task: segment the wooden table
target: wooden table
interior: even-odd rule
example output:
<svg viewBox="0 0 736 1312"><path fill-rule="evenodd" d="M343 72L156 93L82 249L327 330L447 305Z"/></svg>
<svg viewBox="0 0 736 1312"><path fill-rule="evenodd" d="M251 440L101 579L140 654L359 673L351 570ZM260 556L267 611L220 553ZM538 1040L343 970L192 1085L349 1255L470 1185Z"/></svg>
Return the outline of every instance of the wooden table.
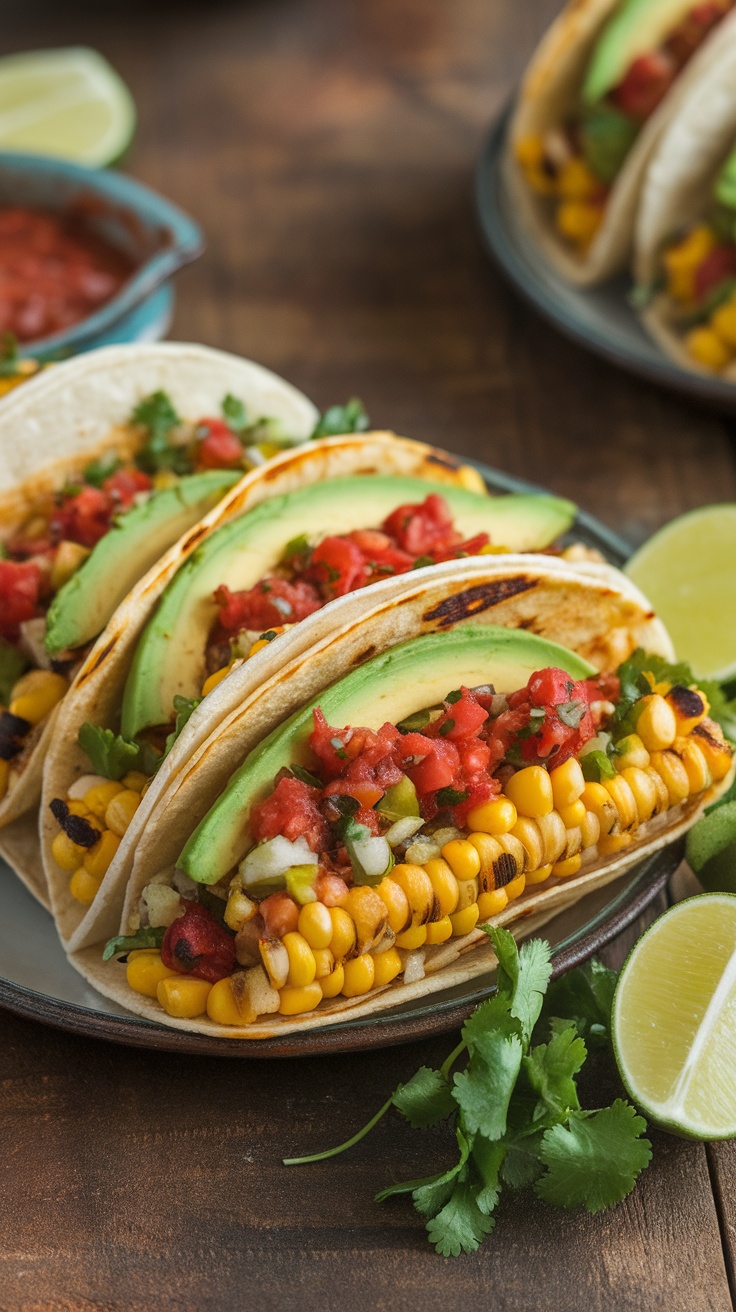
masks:
<svg viewBox="0 0 736 1312"><path fill-rule="evenodd" d="M445 445L568 494L637 543L666 519L703 502L736 498L736 462L728 423L612 369L556 335L507 289L485 259L476 227L471 192L473 169L490 122L499 111L557 0L179 0L131 0L126 4L4 0L3 50L79 42L96 46L115 63L136 97L141 123L127 167L199 217L209 237L206 256L180 278L173 335L242 351L290 378L322 406L358 394L377 424ZM334 1164L286 1172L280 1156L333 1143L350 1134L421 1061L441 1061L452 1039L372 1055L262 1064L153 1055L63 1035L3 1014L0 1065L3 1167L0 1191L0 1309L4 1312L267 1312L360 1308L446 1312L465 1308L702 1312L732 1308L736 1213L733 1146L705 1147L654 1134L655 1160L628 1202L595 1218L556 1212L525 1196L504 1203L496 1232L480 1253L452 1262L435 1257L410 1206L400 1202L378 1210L371 1197L389 1179L422 1175L436 1141L387 1118L370 1139ZM608 955L619 963L626 945L620 942Z"/></svg>

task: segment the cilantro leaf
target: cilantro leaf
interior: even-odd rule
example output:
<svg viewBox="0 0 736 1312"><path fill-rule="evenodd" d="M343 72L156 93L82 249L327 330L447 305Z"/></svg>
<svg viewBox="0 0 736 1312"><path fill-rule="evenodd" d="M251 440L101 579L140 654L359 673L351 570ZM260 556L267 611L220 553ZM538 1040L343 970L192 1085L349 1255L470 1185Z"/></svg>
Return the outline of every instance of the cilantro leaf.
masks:
<svg viewBox="0 0 736 1312"><path fill-rule="evenodd" d="M524 1072L539 1100L535 1113L535 1119L550 1125L566 1120L570 1111L578 1111L580 1107L575 1078L584 1064L587 1053L584 1041L577 1034L573 1023L554 1032L548 1044L538 1044L522 1059Z"/></svg>
<svg viewBox="0 0 736 1312"><path fill-rule="evenodd" d="M408 1121L413 1128L426 1128L449 1116L455 1107L450 1085L438 1070L423 1065L407 1083L399 1086L393 1095L393 1104Z"/></svg>
<svg viewBox="0 0 736 1312"><path fill-rule="evenodd" d="M398 1195L412 1192L415 1208L424 1216L432 1216L442 1208L449 1199L453 1191L453 1182L467 1162L470 1150L470 1144L462 1129L456 1126L456 1137L460 1153L458 1161L446 1171L421 1179L398 1183L387 1187L374 1196L377 1203Z"/></svg>
<svg viewBox="0 0 736 1312"><path fill-rule="evenodd" d="M455 1183L450 1199L427 1224L427 1233L437 1252L442 1256L459 1256L461 1252L470 1253L476 1251L482 1240L493 1228L496 1220L479 1209L477 1192L472 1183L462 1175Z"/></svg>
<svg viewBox="0 0 736 1312"><path fill-rule="evenodd" d="M83 472L83 476L86 483L99 488L107 478L111 476L122 466L123 462L114 452L106 452L101 456L87 464Z"/></svg>
<svg viewBox="0 0 736 1312"><path fill-rule="evenodd" d="M134 950L160 947L166 932L166 926L156 927L146 926L138 930L135 934L127 936L117 936L108 940L102 954L103 961L108 961L118 953L128 953Z"/></svg>
<svg viewBox="0 0 736 1312"><path fill-rule="evenodd" d="M246 408L242 400L229 393L224 397L221 407L222 416L232 431L238 435L248 426L248 421Z"/></svg>
<svg viewBox="0 0 736 1312"><path fill-rule="evenodd" d="M555 709L559 720L568 727L575 729L579 728L581 722L587 708L585 704L578 699L571 699L570 701L556 705Z"/></svg>
<svg viewBox="0 0 736 1312"><path fill-rule="evenodd" d="M507 930L491 926L482 926L491 939L499 961L498 984L499 995L510 999L510 1013L520 1021L523 1040L527 1046L538 1018L551 973L550 952L549 945L542 939L529 939L519 950L512 934Z"/></svg>
<svg viewBox="0 0 736 1312"><path fill-rule="evenodd" d="M143 399L133 410L132 421L147 429L147 436L137 456L137 463L149 473L170 469L177 473L188 473L189 463L184 447L171 445L170 434L182 421L165 392L159 390Z"/></svg>
<svg viewBox="0 0 736 1312"><path fill-rule="evenodd" d="M551 984L545 999L541 1015L542 1022L548 1023L554 1018L559 1018L566 1025L573 1022L581 1038L591 1046L602 1046L607 1042L613 996L618 976L617 972L606 967L598 960L593 958L582 966L566 974Z"/></svg>
<svg viewBox="0 0 736 1312"><path fill-rule="evenodd" d="M120 780L129 770L140 769L150 775L159 759L153 757L152 749L114 734L111 730L86 722L81 727L78 733L78 743L90 760L95 772L111 780Z"/></svg>
<svg viewBox="0 0 736 1312"><path fill-rule="evenodd" d="M586 753L580 757L580 763L584 779L588 782L600 783L607 779L615 777L616 771L614 764L604 751L596 749Z"/></svg>
<svg viewBox="0 0 736 1312"><path fill-rule="evenodd" d="M638 1176L651 1160L651 1144L642 1137L647 1123L627 1101L618 1098L611 1106L590 1114L574 1112L566 1125L558 1125L545 1131L539 1155L548 1169L535 1186L540 1198L555 1206L570 1209L584 1206L591 1214L618 1203L631 1192Z"/></svg>
<svg viewBox="0 0 736 1312"><path fill-rule="evenodd" d="M539 1156L539 1149L541 1144L543 1131L541 1129L536 1135L521 1137L506 1144L506 1150L502 1170L503 1182L515 1190L527 1187L538 1179L543 1169Z"/></svg>
<svg viewBox="0 0 736 1312"><path fill-rule="evenodd" d="M476 1200L481 1211L488 1216L493 1211L499 1199L501 1186L500 1174L507 1149L506 1144L500 1141L491 1141L480 1135L475 1135L472 1146L471 1153L474 1166L480 1178L480 1186L476 1196Z"/></svg>
<svg viewBox="0 0 736 1312"><path fill-rule="evenodd" d="M175 743L194 712L202 701L202 697L189 699L177 693L173 699L173 707L176 712L175 725L174 730L167 735L162 760L169 754Z"/></svg>
<svg viewBox="0 0 736 1312"><path fill-rule="evenodd" d="M520 1022L510 1014L508 999L496 996L477 1008L463 1028L462 1034L471 1055L466 1070L454 1076L453 1097L462 1111L466 1126L471 1135L479 1132L491 1140L501 1139L506 1129L508 1108L519 1073L523 1049Z"/></svg>
<svg viewBox="0 0 736 1312"><path fill-rule="evenodd" d="M312 439L335 435L366 431L370 425L370 420L360 400L356 398L352 398L343 406L338 405L328 408L320 417L312 434Z"/></svg>
<svg viewBox="0 0 736 1312"><path fill-rule="evenodd" d="M7 706L10 700L11 693L14 685L26 669L28 662L21 652L9 643L0 638L0 703Z"/></svg>

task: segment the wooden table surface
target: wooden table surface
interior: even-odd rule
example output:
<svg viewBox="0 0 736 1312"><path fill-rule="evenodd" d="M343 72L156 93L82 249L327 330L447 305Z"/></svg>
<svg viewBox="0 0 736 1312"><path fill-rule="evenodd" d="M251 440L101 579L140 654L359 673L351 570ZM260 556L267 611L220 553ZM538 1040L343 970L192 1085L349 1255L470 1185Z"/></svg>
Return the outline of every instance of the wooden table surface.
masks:
<svg viewBox="0 0 736 1312"><path fill-rule="evenodd" d="M558 0L157 0L108 5L76 0L4 0L2 51L74 43L92 44L110 58L133 90L139 111L139 134L125 166L197 216L209 236L206 256L180 277L173 336L225 347L262 361L300 386L322 406L358 394L376 423L465 453L569 495L637 543L666 519L705 502L736 498L734 432L727 422L622 374L561 338L508 290L483 255L473 211L471 177L481 144ZM524 1195L504 1203L495 1234L477 1255L453 1261L435 1257L409 1204L376 1207L371 1196L388 1180L422 1175L437 1141L387 1117L373 1136L335 1163L287 1172L282 1155L329 1145L350 1134L421 1061L440 1062L453 1040L365 1055L295 1062L242 1063L149 1054L64 1035L4 1013L0 1018L0 1109L3 1159L0 1192L0 1309L4 1312L228 1312L363 1308L449 1312L467 1308L702 1312L732 1308L736 1230L735 1152L731 1145L707 1148L653 1133L654 1162L623 1206L594 1218L557 1212ZM618 964L627 945L619 942L608 954Z"/></svg>

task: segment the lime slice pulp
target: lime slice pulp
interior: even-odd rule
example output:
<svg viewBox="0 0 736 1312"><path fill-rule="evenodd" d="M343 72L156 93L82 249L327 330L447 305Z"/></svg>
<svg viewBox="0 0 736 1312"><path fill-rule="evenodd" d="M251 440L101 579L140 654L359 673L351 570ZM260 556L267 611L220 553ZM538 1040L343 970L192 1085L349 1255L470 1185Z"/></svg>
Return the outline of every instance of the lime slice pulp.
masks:
<svg viewBox="0 0 736 1312"><path fill-rule="evenodd" d="M127 87L103 57L93 50L83 47L70 47L0 57L0 149L53 155L89 166L104 166L118 158L130 143L135 125L135 107Z"/></svg>
<svg viewBox="0 0 736 1312"><path fill-rule="evenodd" d="M612 1039L621 1077L631 1097L654 1122L685 1136L708 1140L736 1137L736 896L728 894L704 894L679 903L657 920L633 949L622 970L613 1000Z"/></svg>
<svg viewBox="0 0 736 1312"><path fill-rule="evenodd" d="M654 535L628 562L625 571L647 596L670 632L679 659L689 661L697 677L727 679L736 675L736 568L736 502L702 507L677 518Z"/></svg>

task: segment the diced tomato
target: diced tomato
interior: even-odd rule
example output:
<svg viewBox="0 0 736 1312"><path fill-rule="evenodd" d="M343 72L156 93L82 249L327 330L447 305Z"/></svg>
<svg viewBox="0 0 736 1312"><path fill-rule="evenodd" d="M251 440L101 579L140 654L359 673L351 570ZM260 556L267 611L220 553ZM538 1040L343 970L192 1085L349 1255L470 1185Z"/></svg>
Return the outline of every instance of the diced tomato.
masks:
<svg viewBox="0 0 736 1312"><path fill-rule="evenodd" d="M37 613L42 580L42 573L39 565L35 561L19 562L0 559L0 635L12 641L19 637L19 624L35 617Z"/></svg>
<svg viewBox="0 0 736 1312"><path fill-rule="evenodd" d="M243 461L243 447L240 441L224 421L217 418L202 419L198 427L198 431L204 431L204 435L198 445L196 455L197 465L203 469L222 469L237 468Z"/></svg>
<svg viewBox="0 0 736 1312"><path fill-rule="evenodd" d="M634 59L621 82L610 94L610 100L624 113L639 122L644 122L654 111L666 94L676 77L678 69L675 59L664 50L656 50Z"/></svg>
<svg viewBox="0 0 736 1312"><path fill-rule="evenodd" d="M320 870L314 885L318 900L328 907L343 906L347 900L348 894L348 884L339 876L327 871Z"/></svg>
<svg viewBox="0 0 736 1312"><path fill-rule="evenodd" d="M349 535L350 540L355 544L364 556L368 558L380 556L392 546L391 538L386 534L378 530L365 529L352 531Z"/></svg>
<svg viewBox="0 0 736 1312"><path fill-rule="evenodd" d="M696 302L702 301L722 283L736 277L736 245L727 245L717 246L708 253L695 270L693 282Z"/></svg>
<svg viewBox="0 0 736 1312"><path fill-rule="evenodd" d="M282 835L292 842L303 836L315 853L320 853L326 845L329 831L318 807L320 790L296 778L286 777L281 779L273 792L253 810L251 821L253 836L256 842Z"/></svg>
<svg viewBox="0 0 736 1312"><path fill-rule="evenodd" d="M109 530L112 511L111 501L105 491L91 486L85 486L75 495L66 499L54 510L50 523L52 539L56 542L63 540L73 541L85 547L93 547Z"/></svg>
<svg viewBox="0 0 736 1312"><path fill-rule="evenodd" d="M361 587L366 581L367 573L364 555L356 543L349 538L335 536L326 538L314 548L305 576L319 585L323 595L327 599L344 595Z"/></svg>
<svg viewBox="0 0 736 1312"><path fill-rule="evenodd" d="M433 726L433 732L452 741L462 739L470 735L476 735L488 717L488 712L475 699L469 690L463 686L460 698L454 702L445 704L445 712Z"/></svg>
<svg viewBox="0 0 736 1312"><path fill-rule="evenodd" d="M277 577L270 577L261 581L249 590L233 593L223 584L215 593L215 599L220 607L218 622L227 633L236 633L246 629L263 632L273 627L299 622L320 608L322 603L314 587L304 579L292 583Z"/></svg>
<svg viewBox="0 0 736 1312"><path fill-rule="evenodd" d="M299 908L295 900L287 892L279 891L264 899L259 905L259 910L264 922L263 937L282 939L286 933L296 931L298 923Z"/></svg>
<svg viewBox="0 0 736 1312"><path fill-rule="evenodd" d="M574 682L566 672L554 667L533 673L528 682L526 691L531 704L538 707L558 705L569 701L573 694ZM508 701L511 705L512 697Z"/></svg>
<svg viewBox="0 0 736 1312"><path fill-rule="evenodd" d="M446 501L439 494L431 493L423 503L402 505L390 514L381 526L396 542L398 546L415 558L432 553L434 549L452 546L462 541L461 534L454 529L452 516Z"/></svg>
<svg viewBox="0 0 736 1312"><path fill-rule="evenodd" d="M431 740L431 752L415 765L406 765L406 771L420 796L456 784L460 766L460 756L456 745L441 738Z"/></svg>
<svg viewBox="0 0 736 1312"><path fill-rule="evenodd" d="M197 902L185 902L186 909L183 915L174 920L167 930L162 943L161 954L165 965L170 969L183 974L189 974L213 983L231 974L236 967L235 945L233 936L219 924L208 910Z"/></svg>
<svg viewBox="0 0 736 1312"><path fill-rule="evenodd" d="M104 481L103 488L110 499L112 506L118 509L124 509L130 506L139 494L150 491L152 487L152 482L149 476L140 470L132 468L119 470Z"/></svg>

